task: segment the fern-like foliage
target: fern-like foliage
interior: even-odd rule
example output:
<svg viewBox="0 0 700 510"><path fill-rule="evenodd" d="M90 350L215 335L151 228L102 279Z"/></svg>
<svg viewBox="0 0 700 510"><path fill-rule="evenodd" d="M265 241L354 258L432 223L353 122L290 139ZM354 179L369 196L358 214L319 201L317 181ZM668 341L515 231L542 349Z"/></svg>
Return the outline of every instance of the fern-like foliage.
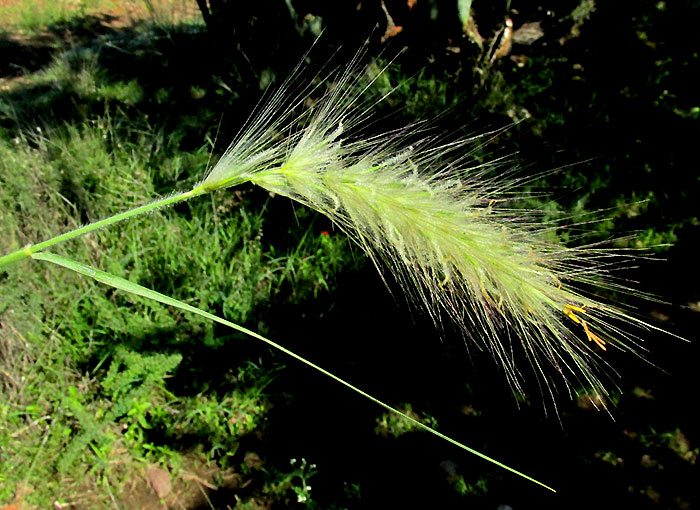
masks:
<svg viewBox="0 0 700 510"><path fill-rule="evenodd" d="M157 403L169 394L165 388L165 380L174 369L178 366L182 359L180 354L160 354L144 355L119 347L116 351L112 362L102 383L102 387L106 395L103 402L82 402L75 388L71 388L68 395L64 400L64 406L76 421L79 431L70 441L57 463L58 471L65 472L71 470L89 447L98 455L102 452L108 453L113 442L117 439L116 424L123 418L133 414L132 409L137 409L140 402ZM143 416L139 415L135 418L140 420L139 426L149 428Z"/></svg>

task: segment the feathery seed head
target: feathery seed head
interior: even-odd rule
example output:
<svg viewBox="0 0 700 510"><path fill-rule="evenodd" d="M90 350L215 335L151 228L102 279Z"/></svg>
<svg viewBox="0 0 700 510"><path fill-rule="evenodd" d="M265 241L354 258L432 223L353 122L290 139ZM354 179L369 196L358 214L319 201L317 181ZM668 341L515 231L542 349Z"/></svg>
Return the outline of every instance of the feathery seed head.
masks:
<svg viewBox="0 0 700 510"><path fill-rule="evenodd" d="M652 328L619 309L602 304L579 289L592 284L627 290L609 280L607 272L618 256L615 252L592 248L571 249L542 240L541 231L548 229L526 218L528 214L495 206L506 199L510 182L490 179L478 168L470 168L466 161L470 140L440 145L433 137L409 144L405 140L419 127L415 126L363 139L354 129L369 118L371 108L361 101L368 84L357 78L357 60L332 80L316 102L296 119L292 114L309 92L318 92L318 86L304 88L290 100L284 86L252 120L201 184L209 190L249 181L275 193L289 197L326 215L364 250L382 274L389 272L413 300L423 306L438 325L445 314L503 366L513 390L521 391L521 373L512 356L513 343L520 346L551 393L550 382L544 374L543 359L552 364L567 383L572 379L593 387L601 396L608 393L596 374L605 364L598 352L611 347L636 351L634 339L614 324L622 322L630 326Z"/></svg>

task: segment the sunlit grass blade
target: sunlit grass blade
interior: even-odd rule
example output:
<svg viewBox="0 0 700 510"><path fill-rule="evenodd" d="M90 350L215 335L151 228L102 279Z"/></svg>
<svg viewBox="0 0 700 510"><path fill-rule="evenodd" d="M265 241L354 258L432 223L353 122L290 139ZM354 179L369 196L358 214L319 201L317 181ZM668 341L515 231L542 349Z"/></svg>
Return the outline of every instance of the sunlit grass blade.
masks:
<svg viewBox="0 0 700 510"><path fill-rule="evenodd" d="M210 313L125 279L81 263L66 257L48 252L42 252L31 255L34 259L48 262L58 265L94 279L108 286L195 314L231 328L263 342L293 358L311 367L382 407L402 417L414 425L435 435L468 452L545 488L555 492L551 487L455 440L445 435L404 413L392 407L337 376L275 342L266 338L251 330Z"/></svg>

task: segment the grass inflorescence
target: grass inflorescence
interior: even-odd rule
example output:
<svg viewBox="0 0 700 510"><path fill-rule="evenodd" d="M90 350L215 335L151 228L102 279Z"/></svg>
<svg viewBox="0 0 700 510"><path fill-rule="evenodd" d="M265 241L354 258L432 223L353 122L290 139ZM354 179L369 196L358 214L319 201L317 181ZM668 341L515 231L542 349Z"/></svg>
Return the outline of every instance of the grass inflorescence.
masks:
<svg viewBox="0 0 700 510"><path fill-rule="evenodd" d="M288 82L261 107L199 187L209 191L248 181L299 202L326 215L368 255L382 274L390 274L414 303L421 305L438 325L447 317L501 364L513 390L522 392L523 369L516 362L516 349L522 350L549 394L554 392L545 365L552 365L569 387L590 386L604 403L608 390L601 377L607 365L600 355L610 348L639 353L638 340L631 330L655 329L622 309L602 302L592 294L598 287L634 293L615 277L611 269L624 264L625 253L595 245L569 248L550 240L554 225L538 221L538 213L510 207L516 182L507 170L494 178L491 166L470 163L470 152L477 140L469 138L446 143L418 124L380 134L364 135L373 104L362 95L379 74L371 68L358 70L357 61L319 85L303 89L297 96ZM315 94L313 105L294 117L299 105Z"/></svg>

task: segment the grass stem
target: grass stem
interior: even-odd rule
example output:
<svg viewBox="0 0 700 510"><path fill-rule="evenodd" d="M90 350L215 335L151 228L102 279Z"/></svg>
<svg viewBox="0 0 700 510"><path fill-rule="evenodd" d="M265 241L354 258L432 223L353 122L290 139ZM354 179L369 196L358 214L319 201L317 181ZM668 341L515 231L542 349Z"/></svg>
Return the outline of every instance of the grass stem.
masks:
<svg viewBox="0 0 700 510"><path fill-rule="evenodd" d="M199 187L189 191L172 195L101 220L78 228L34 245L29 245L1 257L0 258L0 268L20 260L30 257L36 253L60 243L133 217L145 213L150 212L206 193L209 191Z"/></svg>

